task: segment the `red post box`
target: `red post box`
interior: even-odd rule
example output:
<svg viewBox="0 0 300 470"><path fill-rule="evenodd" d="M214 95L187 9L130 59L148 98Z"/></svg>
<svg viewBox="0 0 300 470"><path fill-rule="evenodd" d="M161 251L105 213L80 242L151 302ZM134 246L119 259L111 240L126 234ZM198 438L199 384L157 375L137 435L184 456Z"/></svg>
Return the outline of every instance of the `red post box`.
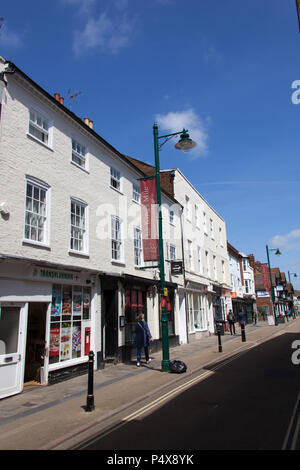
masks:
<svg viewBox="0 0 300 470"><path fill-rule="evenodd" d="M86 327L85 330L85 355L89 355L90 349L90 335L91 329L90 327Z"/></svg>

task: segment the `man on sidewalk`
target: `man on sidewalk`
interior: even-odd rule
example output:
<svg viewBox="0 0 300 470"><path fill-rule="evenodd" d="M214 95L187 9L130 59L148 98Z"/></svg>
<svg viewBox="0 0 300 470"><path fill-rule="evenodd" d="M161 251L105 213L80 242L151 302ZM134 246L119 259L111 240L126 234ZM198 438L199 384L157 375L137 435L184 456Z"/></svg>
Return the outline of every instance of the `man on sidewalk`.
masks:
<svg viewBox="0 0 300 470"><path fill-rule="evenodd" d="M229 326L231 335L233 334L235 335L235 317L232 311L233 310L229 310L229 313L227 315L227 319Z"/></svg>

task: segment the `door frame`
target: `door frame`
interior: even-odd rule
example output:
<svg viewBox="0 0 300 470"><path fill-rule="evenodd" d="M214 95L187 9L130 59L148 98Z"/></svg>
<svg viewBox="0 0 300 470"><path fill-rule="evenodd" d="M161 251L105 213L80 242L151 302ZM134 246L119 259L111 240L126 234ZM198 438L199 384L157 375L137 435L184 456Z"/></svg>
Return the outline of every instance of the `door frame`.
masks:
<svg viewBox="0 0 300 470"><path fill-rule="evenodd" d="M19 322L18 341L18 348L17 354L21 355L18 362L17 379L15 388L5 395L1 396L1 389L0 392L0 397L3 398L20 393L22 392L24 384L25 361L26 349L27 330L28 310L28 302L7 302L9 301L1 302L1 307L15 307L20 308Z"/></svg>
<svg viewBox="0 0 300 470"><path fill-rule="evenodd" d="M104 288L102 292L102 300L103 320L104 318L103 327L104 332L103 337L103 354L104 360L108 357L113 357L109 354L106 354L106 350L108 347L108 338L109 334L107 330L107 320L109 316L110 318L111 325L113 329L111 333L111 342L109 346L112 347L112 354L117 357L118 351L118 290L111 288ZM104 293L108 291L113 292L113 298L110 303L109 310L113 310L113 315L110 317L107 306L106 297Z"/></svg>

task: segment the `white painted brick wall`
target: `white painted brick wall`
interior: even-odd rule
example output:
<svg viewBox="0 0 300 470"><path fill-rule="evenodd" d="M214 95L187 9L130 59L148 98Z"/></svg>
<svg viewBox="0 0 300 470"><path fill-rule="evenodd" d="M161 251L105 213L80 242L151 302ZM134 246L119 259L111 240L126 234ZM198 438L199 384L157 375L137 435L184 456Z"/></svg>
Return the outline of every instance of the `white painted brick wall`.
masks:
<svg viewBox="0 0 300 470"><path fill-rule="evenodd" d="M185 261L187 266L188 260L187 240L192 240L193 251L194 269L186 273L186 278L196 282L215 280L219 283L230 285L227 251L226 228L225 222L185 178L180 171L176 170L174 179L175 197L184 207L183 215L184 221L184 241ZM200 246L201 254L202 274L199 273L197 265L197 246ZM187 220L186 211L187 213L185 195L190 198L191 220ZM205 255L205 251L208 251L209 261L211 274L208 278L206 272ZM199 228L196 227L195 218L195 205L198 205ZM216 279L213 279L213 256L216 256ZM207 231L204 230L203 217L203 212L206 212L207 222ZM210 233L210 219L214 220L213 221L214 234L212 238ZM224 263L225 275L223 280L222 269L222 260ZM220 235L219 228L221 228L222 240L220 240Z"/></svg>
<svg viewBox="0 0 300 470"><path fill-rule="evenodd" d="M132 275L153 278L153 270L138 271L134 265L133 230L131 226L130 237L124 238L125 266L111 262L110 216L107 221L109 237L101 240L96 232L104 226L100 219L104 203L112 215L120 207L120 217L125 221L131 222L135 213L140 220L140 206L132 201L132 184L140 175L114 155L111 150L107 149L88 132L44 96L30 87L21 79L14 74L8 77L9 84L5 92L2 109L2 120L0 124L0 159L1 171L0 202L7 202L11 214L7 220L0 215L0 252L8 255L48 261L71 266L78 266L110 272L124 272ZM24 227L25 175L33 176L47 183L51 188L50 247L46 248L23 242ZM89 225L89 256L69 254L70 232L70 200L72 196L88 203ZM29 109L31 105L53 120L53 148L50 149L28 136ZM71 137L76 138L89 149L89 174L71 163ZM170 237L165 239L165 245L171 242L176 244L178 257L181 260L181 238L179 214L175 215L175 229L168 234L168 209L164 207L164 233ZM122 173L123 195L109 187L111 165L117 168ZM183 283L182 275L172 279L168 268L166 269L166 280ZM163 195L162 203L169 205L173 203ZM125 217L126 209L129 219ZM169 258L166 251L164 257Z"/></svg>

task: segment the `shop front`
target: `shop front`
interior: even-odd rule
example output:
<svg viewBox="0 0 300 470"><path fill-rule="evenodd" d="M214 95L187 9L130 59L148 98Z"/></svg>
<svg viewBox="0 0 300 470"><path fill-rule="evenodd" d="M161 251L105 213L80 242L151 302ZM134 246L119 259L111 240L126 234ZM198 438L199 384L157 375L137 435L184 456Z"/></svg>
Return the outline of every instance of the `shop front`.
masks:
<svg viewBox="0 0 300 470"><path fill-rule="evenodd" d="M120 320L121 338L122 343L120 347L122 360L127 362L135 359L136 352L135 343L135 329L137 316L143 313L145 321L149 324L150 331L154 321L154 314L157 297L157 281L130 275L124 275L123 284L124 307L121 312Z"/></svg>
<svg viewBox="0 0 300 470"><path fill-rule="evenodd" d="M208 322L209 324L208 315L207 287L208 286L190 282L188 280L186 287L187 318L188 332L190 340L197 339L202 336L208 334Z"/></svg>
<svg viewBox="0 0 300 470"><path fill-rule="evenodd" d="M93 328L96 297L95 281L90 272L76 271L65 268L60 269L47 266L40 266L29 263L6 260L0 264L0 399L21 392L26 384L47 385L84 372L87 367L87 360L88 354L94 340L94 333Z"/></svg>
<svg viewBox="0 0 300 470"><path fill-rule="evenodd" d="M154 340L151 344L151 352L160 351L162 342L161 337L161 324L159 312L160 298L158 281L129 275L124 275L123 287L124 297L124 308L119 319L121 338L122 343L120 347L122 360L127 361L135 360L136 356L135 337L135 329L137 316L142 313L148 324ZM174 311L175 309L175 291L177 284L166 282L168 294L166 298L166 303L168 320L169 342L170 347L179 343L178 337L175 333L176 328Z"/></svg>

